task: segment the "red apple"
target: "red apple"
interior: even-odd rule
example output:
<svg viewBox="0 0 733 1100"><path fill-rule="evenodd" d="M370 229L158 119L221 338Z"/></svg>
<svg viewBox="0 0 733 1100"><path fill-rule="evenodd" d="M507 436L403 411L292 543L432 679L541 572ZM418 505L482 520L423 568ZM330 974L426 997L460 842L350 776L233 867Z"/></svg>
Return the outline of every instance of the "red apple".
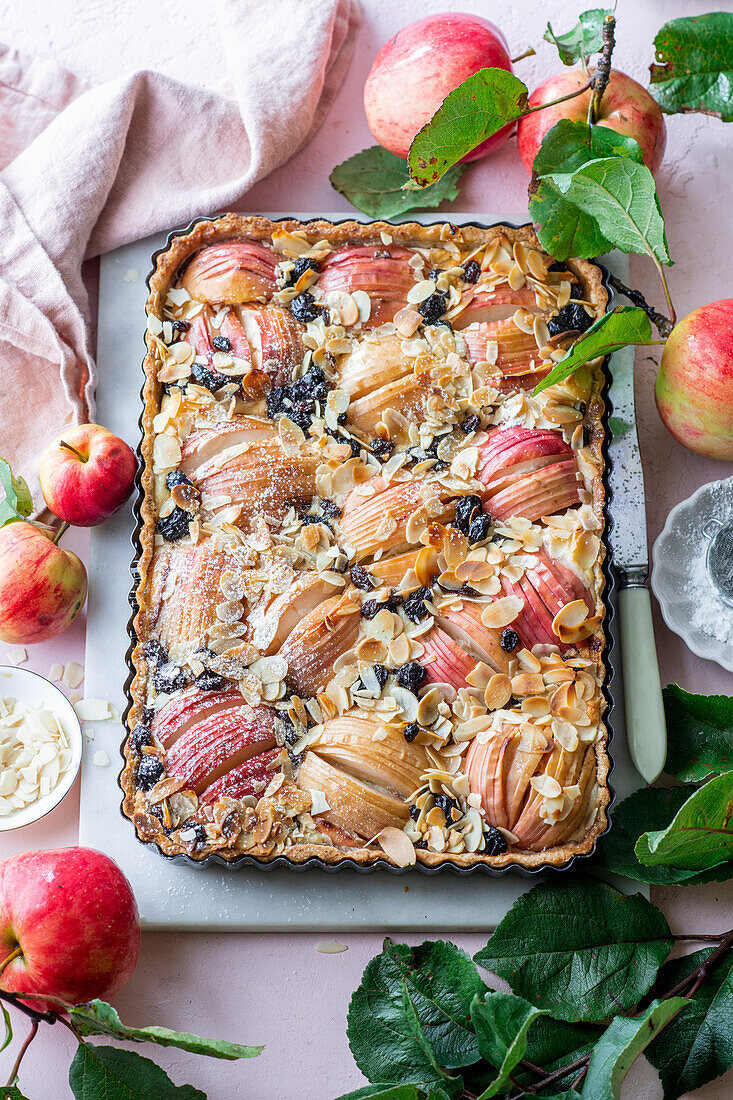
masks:
<svg viewBox="0 0 733 1100"><path fill-rule="evenodd" d="M71 525L86 527L101 523L116 511L130 495L137 465L134 453L126 443L111 432L97 424L84 424L70 429L46 448L41 457L39 474L43 496L48 508L58 517Z"/></svg>
<svg viewBox="0 0 733 1100"><path fill-rule="evenodd" d="M600 104L600 115L596 121L598 125L609 127L618 133L634 138L641 148L645 164L653 173L660 166L666 143L666 129L663 115L659 106L646 89L624 73L613 70L607 87ZM563 119L586 121L591 94L590 90L575 98L529 115L519 121L517 133L520 156L527 170L531 172L534 160L546 132ZM530 106L535 107L555 100L586 84L589 77L579 69L568 69L547 80L531 93L529 100Z"/></svg>
<svg viewBox="0 0 733 1100"><path fill-rule="evenodd" d="M0 975L0 988L9 992L42 993L75 1004L111 996L125 984L136 966L140 947L140 927L137 907L130 884L118 866L109 857L97 851L80 847L22 853L0 862L0 967L9 958ZM25 1003L41 1011L55 1005L35 1000Z"/></svg>
<svg viewBox="0 0 733 1100"><path fill-rule="evenodd" d="M80 611L86 598L87 580L85 567L77 555L54 544L49 533L25 521L13 521L0 528L0 640L13 644L27 644L43 641L58 635L68 627Z"/></svg>
<svg viewBox="0 0 733 1100"><path fill-rule="evenodd" d="M722 299L696 309L680 321L673 330L665 346L656 383L655 396L658 410L666 427L677 440L689 449L705 456L721 460L733 460L733 299Z"/></svg>
<svg viewBox="0 0 733 1100"><path fill-rule="evenodd" d="M414 135L429 121L447 95L461 83L481 69L489 67L512 71L507 43L501 31L492 23L481 17L463 13L442 13L421 19L402 29L380 49L368 75L364 90L364 104L369 127L376 141L396 156L405 158ZM463 159L467 161L478 159L499 146L510 136L514 127L511 123L486 140Z"/></svg>

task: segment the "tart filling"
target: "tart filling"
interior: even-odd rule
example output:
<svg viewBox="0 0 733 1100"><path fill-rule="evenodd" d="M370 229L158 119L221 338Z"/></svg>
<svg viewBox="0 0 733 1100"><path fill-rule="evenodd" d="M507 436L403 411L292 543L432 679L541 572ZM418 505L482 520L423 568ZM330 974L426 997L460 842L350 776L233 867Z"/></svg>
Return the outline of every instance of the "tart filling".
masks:
<svg viewBox="0 0 733 1100"><path fill-rule="evenodd" d="M199 223L158 258L148 303L142 520L129 727L122 780L124 810L140 836L170 855L340 860L539 866L589 852L606 824L608 758L603 717L603 609L602 364L595 362L534 398L532 390L607 305L599 269L584 260L558 264L541 250L532 229L278 221L229 215Z"/></svg>

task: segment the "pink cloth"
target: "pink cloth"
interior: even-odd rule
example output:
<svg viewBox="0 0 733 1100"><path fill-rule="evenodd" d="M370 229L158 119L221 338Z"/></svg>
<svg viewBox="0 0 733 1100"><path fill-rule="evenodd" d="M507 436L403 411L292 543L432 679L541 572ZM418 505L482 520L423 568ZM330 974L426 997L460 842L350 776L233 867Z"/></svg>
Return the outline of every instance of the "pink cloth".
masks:
<svg viewBox="0 0 733 1100"><path fill-rule="evenodd" d="M200 87L185 85L156 72L140 71L92 88L48 59L26 58L0 45L0 371L0 453L36 489L38 456L44 445L69 425L94 416L95 363L91 354L89 304L81 273L82 261L159 230L184 224L194 216L214 212L239 199L254 182L291 157L320 126L348 67L359 17L357 0L218 0L214 10L236 103ZM203 27L215 47L216 29Z"/></svg>

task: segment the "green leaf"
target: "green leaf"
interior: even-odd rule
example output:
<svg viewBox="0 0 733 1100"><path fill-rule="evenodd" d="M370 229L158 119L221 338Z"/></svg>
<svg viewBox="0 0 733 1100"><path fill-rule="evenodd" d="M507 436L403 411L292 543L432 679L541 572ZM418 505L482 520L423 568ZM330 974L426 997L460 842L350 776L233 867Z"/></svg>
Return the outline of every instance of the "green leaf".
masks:
<svg viewBox="0 0 733 1100"><path fill-rule="evenodd" d="M626 156L608 156L588 162L572 172L547 174L546 178L552 181L568 202L593 218L606 240L623 252L649 255L661 264L670 264L665 229L654 179L649 169Z"/></svg>
<svg viewBox="0 0 733 1100"><path fill-rule="evenodd" d="M381 1084L377 1083L352 1091L337 1098L337 1100L365 1100L369 1098L373 1100L424 1100L426 1093L413 1084Z"/></svg>
<svg viewBox="0 0 733 1100"><path fill-rule="evenodd" d="M0 1086L0 1100L28 1100L24 1093L23 1095L17 1086L9 1086Z"/></svg>
<svg viewBox="0 0 733 1100"><path fill-rule="evenodd" d="M537 1018L547 1014L546 1010L539 1009L520 997L505 993L488 991L482 1000L478 994L471 1004L471 1019L477 1035L481 1055L499 1073L480 1095L477 1100L489 1100L505 1089L514 1070L526 1053L528 1029Z"/></svg>
<svg viewBox="0 0 733 1100"><path fill-rule="evenodd" d="M0 1045L0 1053L11 1043L13 1037L13 1033L10 1015L4 1003L0 1003L0 1010L2 1013L5 1029L4 1039Z"/></svg>
<svg viewBox="0 0 733 1100"><path fill-rule="evenodd" d="M583 1095L598 1100L620 1100L622 1082L636 1059L665 1026L687 1003L684 998L677 997L662 1001L654 1000L641 1015L632 1018L616 1016L596 1045L592 1053L588 1071L583 1087Z"/></svg>
<svg viewBox="0 0 733 1100"><path fill-rule="evenodd" d="M733 697L720 695L708 696L689 693L675 684L669 684L663 690L668 739L668 747L665 771L683 781L698 782L710 776L733 769Z"/></svg>
<svg viewBox="0 0 733 1100"><path fill-rule="evenodd" d="M618 134L609 128L577 120L562 119L546 133L533 163L533 180L530 186L529 212L537 227L538 236L543 247L556 258L562 260L572 257L590 258L612 249L612 244L602 233L593 215L582 210L568 199L548 175L573 172L591 160L613 156L625 156L641 164L644 157L637 142L632 138Z"/></svg>
<svg viewBox="0 0 733 1100"><path fill-rule="evenodd" d="M206 1100L206 1094L189 1085L176 1086L162 1069L150 1060L135 1053L109 1046L99 1046L89 1043L80 1043L69 1070L69 1084L76 1100Z"/></svg>
<svg viewBox="0 0 733 1100"><path fill-rule="evenodd" d="M647 1048L646 1057L659 1072L664 1091L664 1100L673 1100L700 1087L729 1070L733 1064L733 958L728 954L709 974L706 980L687 1002L686 1006L663 1033ZM660 971L659 984L670 989L696 969L715 949L708 948L666 964Z"/></svg>
<svg viewBox="0 0 733 1100"><path fill-rule="evenodd" d="M0 458L0 485L4 492L4 497L0 502L0 526L13 521L25 518L31 514L33 507L32 497L27 484L22 477L14 477L10 466L5 459Z"/></svg>
<svg viewBox="0 0 733 1100"><path fill-rule="evenodd" d="M393 218L411 210L418 210L437 207L444 201L456 199L458 193L458 181L466 166L458 164L449 169L440 181L421 190L403 189L410 179L405 160L395 156L380 146L375 145L358 153L334 168L329 178L332 186L354 206L373 218Z"/></svg>
<svg viewBox="0 0 733 1100"><path fill-rule="evenodd" d="M408 155L409 174L419 187L425 187L438 181L450 167L507 124L523 116L528 109L528 88L512 74L500 68L483 68L464 81L448 95L431 119L414 137Z"/></svg>
<svg viewBox="0 0 733 1100"><path fill-rule="evenodd" d="M460 1077L451 1076L443 1070L438 1061L422 1026L414 1005L410 997L410 993L407 983L403 978L402 985L402 1006L403 1012L414 1041L421 1050L427 1064L437 1079L432 1083L439 1087L445 1085L450 1087L451 1093L462 1092L462 1081Z"/></svg>
<svg viewBox="0 0 733 1100"><path fill-rule="evenodd" d="M150 1042L163 1046L173 1046L190 1052L230 1060L255 1057L265 1048L261 1046L246 1046L221 1040L203 1038L193 1034L176 1032L162 1027L154 1026L134 1028L123 1025L115 1009L104 1001L94 1001L74 1007L69 1014L77 1029L83 1035L105 1035L127 1041Z"/></svg>
<svg viewBox="0 0 733 1100"><path fill-rule="evenodd" d="M622 306L615 309L596 320L575 343L542 381L533 389L534 396L552 385L562 382L585 363L597 358L605 357L630 345L649 345L663 342L655 339L649 318L643 309L633 306Z"/></svg>
<svg viewBox="0 0 733 1100"><path fill-rule="evenodd" d="M470 1024L470 1005L475 995L487 991L469 956L453 944L442 941L428 941L416 947L386 943L384 951L367 965L360 986L353 995L349 1009L347 1033L351 1049L358 1066L369 1080L393 1082L414 1081L421 1084L440 1086L441 1079L426 1067L426 1059L409 1025L404 1008L403 993L406 988L417 1013L421 1027L440 1065L452 1069L472 1064L479 1059L478 1043Z"/></svg>
<svg viewBox="0 0 733 1100"><path fill-rule="evenodd" d="M678 884L685 885L697 885L711 881L720 881L731 876L733 868L725 865L704 872L671 866L648 866L640 862L635 851L635 846L644 830L664 830L687 800L698 789L693 785L663 789L644 788L632 793L612 811L613 824L611 830L599 840L592 863L596 867L640 881L658 885Z"/></svg>
<svg viewBox="0 0 733 1100"><path fill-rule="evenodd" d="M689 797L665 830L645 832L634 847L640 862L650 865L664 865L697 870L706 870L733 859L733 772L727 772L709 781Z"/></svg>
<svg viewBox="0 0 733 1100"><path fill-rule="evenodd" d="M475 956L475 961L506 979L514 992L547 1009L560 1020L601 1021L621 1009L630 1009L647 993L673 942L664 915L640 895L627 896L605 883L583 876L563 877L561 882L545 882L520 897L503 919L486 947Z"/></svg>
<svg viewBox="0 0 733 1100"><path fill-rule="evenodd" d="M591 54L598 52L602 49L602 29L604 18L608 15L613 14L612 9L593 9L580 14L578 24L569 31L561 35L555 35L549 21L544 36L545 40L555 44L562 62L565 66L572 66L582 58L586 58Z"/></svg>
<svg viewBox="0 0 733 1100"><path fill-rule="evenodd" d="M682 18L670 21L661 28L654 41L657 63L650 66L651 91L663 111L668 113L701 112L715 115L727 122L733 121L733 14L718 12L689 18Z"/></svg>

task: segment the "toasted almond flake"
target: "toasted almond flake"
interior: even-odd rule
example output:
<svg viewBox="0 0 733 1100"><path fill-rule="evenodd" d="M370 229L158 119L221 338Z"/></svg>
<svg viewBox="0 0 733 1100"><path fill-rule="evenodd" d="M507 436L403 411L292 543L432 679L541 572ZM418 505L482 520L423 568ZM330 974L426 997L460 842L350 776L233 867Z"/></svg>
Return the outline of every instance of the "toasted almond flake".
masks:
<svg viewBox="0 0 733 1100"><path fill-rule="evenodd" d="M541 675L533 673L520 673L512 677L511 682L512 692L516 695L530 695L542 692L544 688L544 683Z"/></svg>
<svg viewBox="0 0 733 1100"><path fill-rule="evenodd" d="M348 946L338 941L331 940L329 941L322 941L316 945L316 949L319 953L330 954L335 954L344 952L348 950Z"/></svg>
<svg viewBox="0 0 733 1100"><path fill-rule="evenodd" d="M512 682L506 674L497 673L489 679L484 692L484 702L489 710L495 710L503 708L512 696Z"/></svg>
<svg viewBox="0 0 733 1100"><path fill-rule="evenodd" d="M84 678L84 668L79 664L75 662L69 662L65 667L62 678L64 683L70 688L77 688L82 682Z"/></svg>
<svg viewBox="0 0 733 1100"><path fill-rule="evenodd" d="M429 279L425 279L414 284L409 290L407 294L407 302L410 304L418 304L422 302L435 292L435 283Z"/></svg>
<svg viewBox="0 0 733 1100"><path fill-rule="evenodd" d="M79 700L74 704L74 708L79 719L83 722L95 722L108 720L111 716L110 705L108 701L97 698L85 698Z"/></svg>
<svg viewBox="0 0 733 1100"><path fill-rule="evenodd" d="M413 866L416 862L416 853L413 843L403 830L388 826L381 830L373 840L378 842L381 848L394 863L401 867Z"/></svg>
<svg viewBox="0 0 733 1100"><path fill-rule="evenodd" d="M481 617L483 624L491 628L503 628L513 622L524 607L524 600L514 595L509 595L492 601L483 611Z"/></svg>
<svg viewBox="0 0 733 1100"><path fill-rule="evenodd" d="M6 659L9 665L16 667L23 663L27 660L27 650L23 647L16 647L6 651Z"/></svg>
<svg viewBox="0 0 733 1100"><path fill-rule="evenodd" d="M541 796L549 798L558 798L562 793L562 789L558 781L553 777L546 774L538 776L533 776L530 780L530 784Z"/></svg>

